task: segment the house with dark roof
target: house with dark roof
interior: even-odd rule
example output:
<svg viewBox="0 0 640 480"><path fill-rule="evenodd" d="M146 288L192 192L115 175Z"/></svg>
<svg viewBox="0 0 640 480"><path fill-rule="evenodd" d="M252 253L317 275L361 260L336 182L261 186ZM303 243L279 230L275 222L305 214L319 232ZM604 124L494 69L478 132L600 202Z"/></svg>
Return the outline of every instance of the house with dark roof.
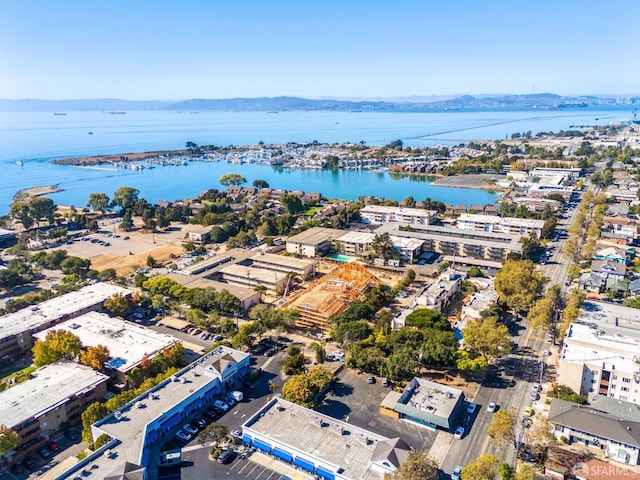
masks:
<svg viewBox="0 0 640 480"><path fill-rule="evenodd" d="M550 405L549 420L553 428L553 433L556 438L565 440L570 444L577 443L600 451L613 461L635 465L639 465L640 453L640 422L618 415L597 410L591 406L584 406L553 398Z"/></svg>

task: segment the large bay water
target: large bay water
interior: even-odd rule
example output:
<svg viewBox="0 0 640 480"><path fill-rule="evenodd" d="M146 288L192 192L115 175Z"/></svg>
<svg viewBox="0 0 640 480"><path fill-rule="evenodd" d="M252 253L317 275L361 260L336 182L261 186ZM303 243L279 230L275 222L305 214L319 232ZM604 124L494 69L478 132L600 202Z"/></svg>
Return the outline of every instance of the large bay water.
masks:
<svg viewBox="0 0 640 480"><path fill-rule="evenodd" d="M223 173L236 172L245 176L250 183L257 179L266 180L272 187L321 192L329 198L354 199L362 195L372 195L399 200L411 195L418 200L428 198L452 203L485 204L494 202L498 195L486 191L432 186L426 178L393 178L389 175L350 170L334 172L330 171L276 169L268 166L194 162L186 166L157 167L151 170L137 171L124 170L114 171L89 170L51 164L50 160L56 158L183 148L187 141L203 144L228 145L298 142L365 142L370 145L382 145L400 138L406 145L419 146L462 143L474 139L502 139L514 132L558 131L579 124L608 123L631 118L631 109L620 107L592 107L550 111L532 110L406 112L398 113L299 111L273 113L257 112L209 112L131 111L121 115L98 112L69 112L65 115L54 115L50 112L0 113L0 214L7 213L13 196L18 190L34 186L55 185L64 190L50 196L58 204L85 206L89 193L104 192L111 196L118 187L125 185L138 188L142 197L152 202L192 197L209 188L221 188L217 180Z"/></svg>

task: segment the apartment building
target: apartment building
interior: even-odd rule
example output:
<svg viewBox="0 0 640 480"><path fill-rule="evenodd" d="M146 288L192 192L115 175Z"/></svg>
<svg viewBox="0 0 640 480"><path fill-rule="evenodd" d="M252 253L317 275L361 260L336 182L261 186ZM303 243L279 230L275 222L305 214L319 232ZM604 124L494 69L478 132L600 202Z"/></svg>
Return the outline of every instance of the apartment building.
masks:
<svg viewBox="0 0 640 480"><path fill-rule="evenodd" d="M542 230L544 226L545 222L542 220L507 217L498 217L489 215L473 214L465 214L459 216L457 222L458 229L465 230L505 233L512 235L526 236L533 232L537 238L541 238Z"/></svg>

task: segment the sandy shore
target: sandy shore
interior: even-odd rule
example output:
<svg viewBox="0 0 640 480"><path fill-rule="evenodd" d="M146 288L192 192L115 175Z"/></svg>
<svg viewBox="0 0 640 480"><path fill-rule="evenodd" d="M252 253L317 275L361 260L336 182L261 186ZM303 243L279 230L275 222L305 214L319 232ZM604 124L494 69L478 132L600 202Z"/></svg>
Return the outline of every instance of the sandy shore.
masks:
<svg viewBox="0 0 640 480"><path fill-rule="evenodd" d="M480 189L494 191L500 191L505 189L489 182L494 180L498 181L507 178L503 175L485 174L462 174L459 175L440 177L430 185L436 186L465 188Z"/></svg>
<svg viewBox="0 0 640 480"><path fill-rule="evenodd" d="M35 197L54 193L62 191L56 184L51 186L40 186L32 187L18 191L14 196L14 201L28 201L31 197Z"/></svg>

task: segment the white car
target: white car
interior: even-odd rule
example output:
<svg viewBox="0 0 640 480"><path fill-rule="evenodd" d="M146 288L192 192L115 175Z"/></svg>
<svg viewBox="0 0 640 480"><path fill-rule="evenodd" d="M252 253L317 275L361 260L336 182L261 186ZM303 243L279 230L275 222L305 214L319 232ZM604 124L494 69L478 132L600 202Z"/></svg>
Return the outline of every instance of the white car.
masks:
<svg viewBox="0 0 640 480"><path fill-rule="evenodd" d="M487 412L492 413L494 413L495 412L497 408L497 404L493 401L489 403L487 407Z"/></svg>
<svg viewBox="0 0 640 480"><path fill-rule="evenodd" d="M176 433L176 437L181 440L186 441L192 440L193 436L187 432L183 431L185 430L180 430Z"/></svg>
<svg viewBox="0 0 640 480"><path fill-rule="evenodd" d="M198 430L190 425L189 424L185 424L182 428L184 431L191 435L196 435L198 432Z"/></svg>
<svg viewBox="0 0 640 480"><path fill-rule="evenodd" d="M239 430L235 429L230 432L231 436L238 438L242 438L242 432Z"/></svg>
<svg viewBox="0 0 640 480"><path fill-rule="evenodd" d="M457 427L453 435L454 437L454 439L459 440L464 436L465 431L464 427L460 426L458 427Z"/></svg>
<svg viewBox="0 0 640 480"><path fill-rule="evenodd" d="M540 384L538 383L534 383L532 386L531 390L535 392L539 392L540 390Z"/></svg>
<svg viewBox="0 0 640 480"><path fill-rule="evenodd" d="M462 467L457 465L451 474L451 480L460 480L460 478Z"/></svg>
<svg viewBox="0 0 640 480"><path fill-rule="evenodd" d="M229 406L223 401L218 399L213 402L214 406L226 412L227 411L229 410Z"/></svg>

